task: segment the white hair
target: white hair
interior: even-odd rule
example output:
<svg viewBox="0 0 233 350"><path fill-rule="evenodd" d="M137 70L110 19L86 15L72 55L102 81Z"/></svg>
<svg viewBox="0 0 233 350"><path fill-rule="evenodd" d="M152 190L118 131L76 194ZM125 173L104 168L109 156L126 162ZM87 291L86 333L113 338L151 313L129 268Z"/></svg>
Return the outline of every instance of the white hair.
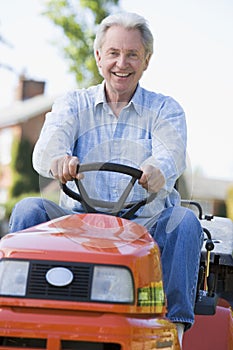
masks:
<svg viewBox="0 0 233 350"><path fill-rule="evenodd" d="M112 26L117 25L123 27L127 29L138 29L141 34L143 44L145 49L145 53L146 57L153 55L153 40L154 42L153 36L145 19L145 18L135 13L127 12L121 12L116 14L110 15L103 19L99 26L94 43L94 52L96 56L96 51L100 51L102 47L105 35L108 29Z"/></svg>

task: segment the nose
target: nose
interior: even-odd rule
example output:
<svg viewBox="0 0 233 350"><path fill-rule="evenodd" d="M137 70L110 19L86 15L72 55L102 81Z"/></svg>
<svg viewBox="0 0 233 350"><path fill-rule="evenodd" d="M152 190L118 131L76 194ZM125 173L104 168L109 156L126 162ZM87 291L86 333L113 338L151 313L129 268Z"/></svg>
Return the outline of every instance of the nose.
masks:
<svg viewBox="0 0 233 350"><path fill-rule="evenodd" d="M126 54L122 53L118 56L117 61L116 63L119 68L125 68L128 64L128 59Z"/></svg>

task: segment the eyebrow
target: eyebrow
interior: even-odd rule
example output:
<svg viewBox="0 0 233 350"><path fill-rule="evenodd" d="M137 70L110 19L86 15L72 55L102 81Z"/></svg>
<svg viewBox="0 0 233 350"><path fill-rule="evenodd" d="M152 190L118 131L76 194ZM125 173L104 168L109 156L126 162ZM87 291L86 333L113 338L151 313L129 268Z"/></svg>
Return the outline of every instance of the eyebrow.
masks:
<svg viewBox="0 0 233 350"><path fill-rule="evenodd" d="M121 51L121 49L117 49L117 48L112 47L108 49L107 52L110 51ZM139 52L139 50L137 49L128 49L124 51L131 52Z"/></svg>

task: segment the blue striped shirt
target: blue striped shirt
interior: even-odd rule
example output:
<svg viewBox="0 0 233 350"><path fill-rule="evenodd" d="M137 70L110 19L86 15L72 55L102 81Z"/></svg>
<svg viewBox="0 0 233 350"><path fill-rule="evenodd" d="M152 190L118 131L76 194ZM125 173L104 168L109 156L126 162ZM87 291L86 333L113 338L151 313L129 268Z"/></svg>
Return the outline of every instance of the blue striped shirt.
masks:
<svg viewBox="0 0 233 350"><path fill-rule="evenodd" d="M173 98L145 90L139 84L129 103L121 111L117 118L106 101L104 83L85 89L77 89L57 99L52 108L51 112L47 113L45 122L33 154L33 165L37 172L43 176L50 177L49 171L52 160L66 154L77 156L81 163L100 162L114 162L132 166L138 168L145 164L150 164L161 169L166 181L165 186L161 189L154 201L146 206L141 215L148 217L156 215L166 206L174 205L179 202L179 195L174 189L175 182L185 169L186 149L186 124L184 112L180 105ZM95 174L89 174L85 176L84 181L92 197L104 200L116 201L128 180L125 176L114 173L99 172ZM81 207L65 195L61 194L61 206L79 211ZM129 200L138 200L146 195L146 191L141 186L136 184ZM74 183L69 181L69 186L74 187Z"/></svg>

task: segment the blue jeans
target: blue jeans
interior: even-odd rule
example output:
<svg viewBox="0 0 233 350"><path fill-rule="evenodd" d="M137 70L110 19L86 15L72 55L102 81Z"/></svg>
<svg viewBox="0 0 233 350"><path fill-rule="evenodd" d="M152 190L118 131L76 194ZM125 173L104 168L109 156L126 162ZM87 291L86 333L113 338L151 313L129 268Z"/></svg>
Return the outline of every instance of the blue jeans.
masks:
<svg viewBox="0 0 233 350"><path fill-rule="evenodd" d="M194 323L194 305L195 301L201 249L203 241L203 232L199 221L194 213L190 209L179 206L167 208L158 216L149 220L148 226L147 224L148 220L139 220L139 223L144 223L159 246L161 254L164 287L167 298L168 308L168 312L167 317L173 322L180 322L185 324L186 330ZM16 232L52 219L72 213L60 207L56 204L50 201L39 198L26 198L21 201L15 206L10 219L10 232Z"/></svg>

